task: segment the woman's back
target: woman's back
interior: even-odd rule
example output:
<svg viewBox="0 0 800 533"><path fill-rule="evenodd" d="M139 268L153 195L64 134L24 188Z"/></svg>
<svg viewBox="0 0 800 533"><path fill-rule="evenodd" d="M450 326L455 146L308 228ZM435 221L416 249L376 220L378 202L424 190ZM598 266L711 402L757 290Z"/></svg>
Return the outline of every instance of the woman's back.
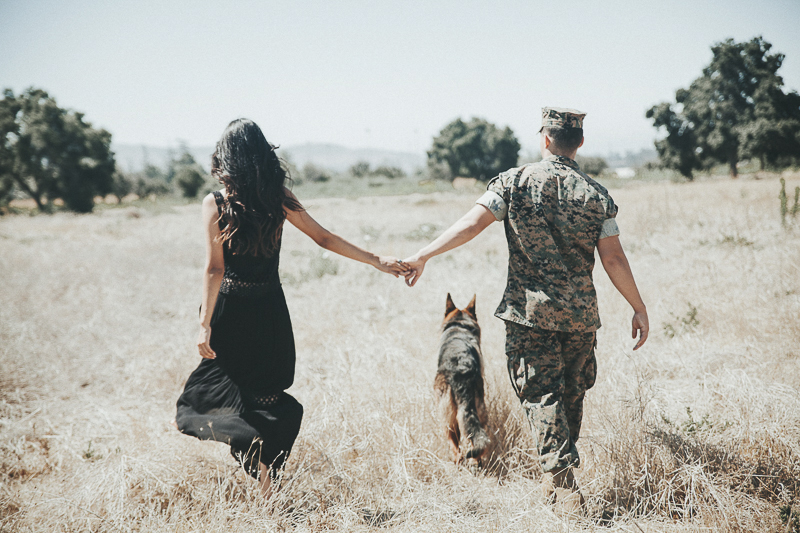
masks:
<svg viewBox="0 0 800 533"><path fill-rule="evenodd" d="M219 293L247 297L259 297L276 290L280 287L279 270L279 256L281 241L278 237L277 244L270 256L260 256L249 254L235 254L227 244L223 248L225 271ZM213 192L219 214L223 211L225 198L218 190ZM220 220L220 229L225 223Z"/></svg>

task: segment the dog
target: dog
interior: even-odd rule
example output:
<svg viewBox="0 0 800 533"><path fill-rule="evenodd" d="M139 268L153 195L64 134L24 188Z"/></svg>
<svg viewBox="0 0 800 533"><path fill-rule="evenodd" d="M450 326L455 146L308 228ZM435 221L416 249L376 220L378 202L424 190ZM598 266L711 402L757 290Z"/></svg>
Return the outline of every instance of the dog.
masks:
<svg viewBox="0 0 800 533"><path fill-rule="evenodd" d="M482 459L487 450L490 440L486 431L486 412L484 398L483 366L480 345L480 330L475 312L475 295L464 310L457 309L448 292L438 356L438 368L434 382L434 390L444 417L446 426L446 436L456 464L465 463L471 470L482 466ZM469 448L462 454L460 444L462 434L469 443Z"/></svg>

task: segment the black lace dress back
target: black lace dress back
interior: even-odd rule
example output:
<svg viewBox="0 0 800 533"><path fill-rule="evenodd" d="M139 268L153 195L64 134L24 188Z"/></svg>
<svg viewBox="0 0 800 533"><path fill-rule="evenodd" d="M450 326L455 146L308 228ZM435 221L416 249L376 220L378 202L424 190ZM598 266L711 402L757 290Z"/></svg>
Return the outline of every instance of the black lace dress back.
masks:
<svg viewBox="0 0 800 533"><path fill-rule="evenodd" d="M211 347L218 356L214 359L202 359L196 370L189 376L183 393L178 400L176 421L180 431L204 440L216 440L230 445L232 453L251 476L257 477L259 461L274 469L280 468L288 455L298 434L303 412L302 405L284 391L293 384L295 364L295 348L291 322L278 274L280 241L276 251L269 257L233 254L227 246L223 248L225 271L211 320ZM220 213L225 198L216 190L214 194Z"/></svg>

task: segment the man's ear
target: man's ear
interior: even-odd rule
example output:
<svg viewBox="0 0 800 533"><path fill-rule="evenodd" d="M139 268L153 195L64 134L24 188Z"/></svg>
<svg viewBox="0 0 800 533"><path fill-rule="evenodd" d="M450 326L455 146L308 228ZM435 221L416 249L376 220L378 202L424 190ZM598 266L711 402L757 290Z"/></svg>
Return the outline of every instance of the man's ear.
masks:
<svg viewBox="0 0 800 533"><path fill-rule="evenodd" d="M542 135L544 135L545 143L545 148L548 149L552 142L551 138L545 133L543 131Z"/></svg>
<svg viewBox="0 0 800 533"><path fill-rule="evenodd" d="M579 143L578 148L582 147L584 143L585 137L582 136L582 138L580 144Z"/></svg>

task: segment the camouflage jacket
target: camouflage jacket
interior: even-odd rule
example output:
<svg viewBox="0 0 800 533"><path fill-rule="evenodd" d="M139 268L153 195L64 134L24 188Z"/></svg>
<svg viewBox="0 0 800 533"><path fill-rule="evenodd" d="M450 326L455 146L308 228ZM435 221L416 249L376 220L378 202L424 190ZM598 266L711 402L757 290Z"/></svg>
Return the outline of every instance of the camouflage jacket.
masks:
<svg viewBox="0 0 800 533"><path fill-rule="evenodd" d="M486 193L478 202L491 210L499 220L503 219L509 250L508 279L503 299L495 313L496 317L533 328L560 331L594 331L600 327L595 288L592 279L595 247L599 238L619 234L615 219L617 207L605 188L580 170L575 160L560 156L551 156L542 161L506 171L490 181Z"/></svg>

